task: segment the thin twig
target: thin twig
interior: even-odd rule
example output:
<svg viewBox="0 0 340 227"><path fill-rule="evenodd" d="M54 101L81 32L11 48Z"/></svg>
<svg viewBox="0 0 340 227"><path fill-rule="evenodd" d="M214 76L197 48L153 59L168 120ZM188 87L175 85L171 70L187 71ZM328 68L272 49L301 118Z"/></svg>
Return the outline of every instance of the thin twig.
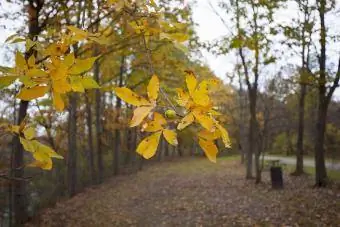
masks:
<svg viewBox="0 0 340 227"><path fill-rule="evenodd" d="M147 58L148 60L150 73L153 74L151 75L155 74L155 71L153 67L151 55L151 50L148 48L147 43L145 37L145 31L142 30L142 38L144 47L146 51ZM175 105L172 103L168 96L162 88L160 87L159 89L161 94L165 99L174 111L177 113ZM138 26L138 22L136 20L136 22Z"/></svg>

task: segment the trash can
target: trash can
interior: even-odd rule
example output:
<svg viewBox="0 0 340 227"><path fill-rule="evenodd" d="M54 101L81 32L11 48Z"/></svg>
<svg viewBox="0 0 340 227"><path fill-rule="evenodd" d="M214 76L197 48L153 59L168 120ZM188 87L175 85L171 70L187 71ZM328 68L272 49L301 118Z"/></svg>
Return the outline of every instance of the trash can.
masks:
<svg viewBox="0 0 340 227"><path fill-rule="evenodd" d="M282 189L283 187L283 180L282 167L278 166L272 166L270 169L271 180L272 184L272 188L275 189Z"/></svg>

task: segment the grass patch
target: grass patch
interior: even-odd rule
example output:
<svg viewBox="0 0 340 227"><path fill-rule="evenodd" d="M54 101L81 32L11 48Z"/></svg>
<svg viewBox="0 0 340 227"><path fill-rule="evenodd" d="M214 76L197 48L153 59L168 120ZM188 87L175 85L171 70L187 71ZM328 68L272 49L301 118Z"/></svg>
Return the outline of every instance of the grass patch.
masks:
<svg viewBox="0 0 340 227"><path fill-rule="evenodd" d="M327 174L330 180L340 182L340 171L336 170L329 170L328 168L327 173ZM304 167L304 170L307 174L315 176L315 167ZM286 165L286 167L284 167L285 171L289 172L290 173L294 172L295 168L295 165Z"/></svg>

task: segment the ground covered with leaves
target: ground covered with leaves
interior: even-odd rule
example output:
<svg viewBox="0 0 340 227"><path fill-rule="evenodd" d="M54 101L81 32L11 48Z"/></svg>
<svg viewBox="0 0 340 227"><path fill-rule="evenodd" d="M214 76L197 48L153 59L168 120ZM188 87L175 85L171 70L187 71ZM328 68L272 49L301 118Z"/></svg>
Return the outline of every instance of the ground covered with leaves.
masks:
<svg viewBox="0 0 340 227"><path fill-rule="evenodd" d="M44 210L29 226L92 226L215 226L340 226L340 190L336 186L324 189L316 189L312 187L313 179L307 176L299 177L284 176L285 190L272 190L270 186L269 173L264 171L264 179L262 184L256 185L251 181L244 179L244 168L240 165L238 160L227 158L220 158L217 164L213 164L205 159L197 158L192 158L154 164L145 167L143 171L134 174L115 177L96 187L91 188L69 200L58 203L55 207Z"/></svg>

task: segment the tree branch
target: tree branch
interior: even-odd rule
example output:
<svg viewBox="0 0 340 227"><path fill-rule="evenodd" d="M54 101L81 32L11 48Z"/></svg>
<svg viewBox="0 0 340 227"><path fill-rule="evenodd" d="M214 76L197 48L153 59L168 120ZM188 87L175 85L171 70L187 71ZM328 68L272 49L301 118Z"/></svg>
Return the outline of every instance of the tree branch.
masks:
<svg viewBox="0 0 340 227"><path fill-rule="evenodd" d="M329 103L333 94L335 90L339 85L340 75L340 57L339 55L338 66L335 78L333 83L327 95L326 100Z"/></svg>

